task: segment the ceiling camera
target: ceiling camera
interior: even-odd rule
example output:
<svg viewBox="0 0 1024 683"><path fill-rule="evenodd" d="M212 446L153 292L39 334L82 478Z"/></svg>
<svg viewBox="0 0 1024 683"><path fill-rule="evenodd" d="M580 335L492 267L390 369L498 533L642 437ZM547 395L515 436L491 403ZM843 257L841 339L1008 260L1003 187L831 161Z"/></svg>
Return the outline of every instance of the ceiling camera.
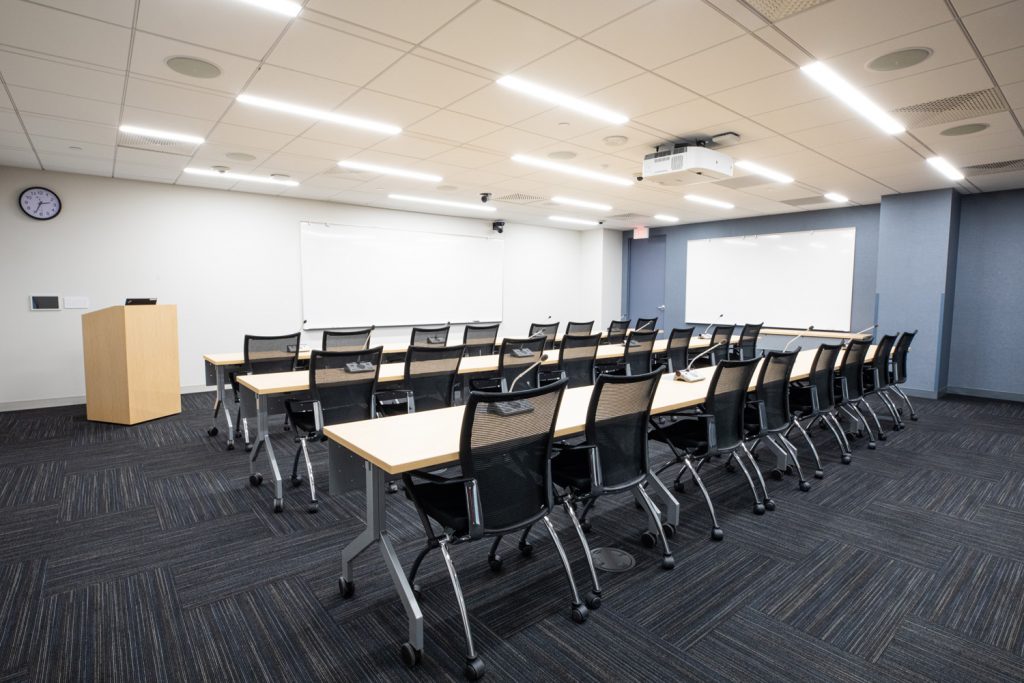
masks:
<svg viewBox="0 0 1024 683"><path fill-rule="evenodd" d="M490 199L492 195L492 193L488 192L483 192L481 193L480 194L480 199L482 203L487 203Z"/></svg>
<svg viewBox="0 0 1024 683"><path fill-rule="evenodd" d="M500 234L503 233L504 228L505 224L505 221L493 221L492 224L492 230Z"/></svg>

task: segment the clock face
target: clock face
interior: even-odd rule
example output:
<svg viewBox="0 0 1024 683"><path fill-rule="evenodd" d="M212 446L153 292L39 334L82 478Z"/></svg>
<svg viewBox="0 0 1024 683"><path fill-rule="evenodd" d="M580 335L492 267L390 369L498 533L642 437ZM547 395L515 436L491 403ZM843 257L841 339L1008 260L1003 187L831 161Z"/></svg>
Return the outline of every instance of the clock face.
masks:
<svg viewBox="0 0 1024 683"><path fill-rule="evenodd" d="M61 202L57 195L49 189L38 187L33 187L25 190L21 193L19 201L21 208L26 215L39 220L49 220L58 215L61 209Z"/></svg>

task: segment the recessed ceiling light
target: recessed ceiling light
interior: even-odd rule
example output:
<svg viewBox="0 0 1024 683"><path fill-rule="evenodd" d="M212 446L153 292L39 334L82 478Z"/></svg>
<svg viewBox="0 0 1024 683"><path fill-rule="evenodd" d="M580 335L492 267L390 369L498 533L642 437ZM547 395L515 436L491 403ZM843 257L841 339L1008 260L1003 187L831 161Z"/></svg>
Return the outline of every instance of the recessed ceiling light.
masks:
<svg viewBox="0 0 1024 683"><path fill-rule="evenodd" d="M147 128L130 125L122 125L118 128L121 132L143 136L151 138L162 139L198 145L205 143L204 138L197 136Z"/></svg>
<svg viewBox="0 0 1024 683"><path fill-rule="evenodd" d="M279 173L273 173L269 176L276 180L286 180L290 179L290 175Z"/></svg>
<svg viewBox="0 0 1024 683"><path fill-rule="evenodd" d="M908 68L914 66L923 62L933 54L932 50L928 48L917 47L898 50L878 57L870 61L867 66L870 70L885 72L898 70Z"/></svg>
<svg viewBox="0 0 1024 683"><path fill-rule="evenodd" d="M621 146L628 142L628 137L623 135L610 135L603 138L603 142L608 146Z"/></svg>
<svg viewBox="0 0 1024 683"><path fill-rule="evenodd" d="M297 181L291 180L280 180L273 177L263 176L259 176L207 169L188 167L183 170L187 174L219 178L230 180L280 185L292 187L300 185Z"/></svg>
<svg viewBox="0 0 1024 683"><path fill-rule="evenodd" d="M475 204L408 195L400 194L389 194L387 198L402 201L414 202L477 211L492 213L497 211L496 207L480 204Z"/></svg>
<svg viewBox="0 0 1024 683"><path fill-rule="evenodd" d="M395 135L401 132L401 128L393 125L353 116L328 111L250 95L243 94L236 97L238 102L271 110L324 121L350 127L364 129L391 135Z"/></svg>
<svg viewBox="0 0 1024 683"><path fill-rule="evenodd" d="M689 201L724 209L731 209L735 208L733 204L719 200L714 199L698 195L688 194L683 197Z"/></svg>
<svg viewBox="0 0 1024 683"><path fill-rule="evenodd" d="M221 75L221 69L213 63L201 59L185 56L177 56L166 59L165 63L170 69L182 75L195 78L210 79L215 78Z"/></svg>
<svg viewBox="0 0 1024 683"><path fill-rule="evenodd" d="M445 192L450 192L457 191L459 188L453 185L439 185L434 189Z"/></svg>
<svg viewBox="0 0 1024 683"><path fill-rule="evenodd" d="M629 121L628 117L624 115L532 82L527 81L514 76L503 76L496 81L499 85L564 108L568 109L614 124L622 125Z"/></svg>
<svg viewBox="0 0 1024 683"><path fill-rule="evenodd" d="M610 205L571 198L559 196L552 196L551 201L557 204L572 206L600 211L610 211L613 207Z"/></svg>
<svg viewBox="0 0 1024 683"><path fill-rule="evenodd" d="M940 135L947 136L958 136L974 134L985 130L989 128L989 124L983 123L970 123L952 127L941 131Z"/></svg>
<svg viewBox="0 0 1024 683"><path fill-rule="evenodd" d="M753 162L745 160L736 161L734 165L742 169L780 183L790 183L795 182L793 178L787 175Z"/></svg>
<svg viewBox="0 0 1024 683"><path fill-rule="evenodd" d="M577 153L572 151L566 150L559 150L548 153L548 157L552 159L563 160L570 160L576 158Z"/></svg>
<svg viewBox="0 0 1024 683"><path fill-rule="evenodd" d="M339 167L355 170L371 172L383 175L387 175L437 183L443 181L443 177L438 175L380 165L353 160L344 160L337 163Z"/></svg>
<svg viewBox="0 0 1024 683"><path fill-rule="evenodd" d="M83 148L80 146L72 145L68 147L69 149L77 151L82 151Z"/></svg>
<svg viewBox="0 0 1024 683"><path fill-rule="evenodd" d="M832 202L839 203L846 203L850 200L847 197L841 194L833 192L828 192L823 195L827 200Z"/></svg>
<svg viewBox="0 0 1024 683"><path fill-rule="evenodd" d="M855 87L822 62L815 62L801 67L801 71L821 85L833 95L859 114L873 123L886 133L893 135L905 132L906 128Z"/></svg>
<svg viewBox="0 0 1024 683"><path fill-rule="evenodd" d="M965 176L955 167L951 163L940 156L934 156L927 159L927 163L937 170L950 180L957 181L964 180Z"/></svg>
<svg viewBox="0 0 1024 683"><path fill-rule="evenodd" d="M279 14L290 17L294 17L298 15L302 8L300 4L286 0L237 0L243 3L251 5Z"/></svg>
<svg viewBox="0 0 1024 683"><path fill-rule="evenodd" d="M664 222L677 222L681 219L675 216L664 214L656 214L652 217L655 219Z"/></svg>
<svg viewBox="0 0 1024 683"><path fill-rule="evenodd" d="M633 182L627 179L574 166L520 154L516 154L511 157L513 161L527 165L595 180L623 186L632 186Z"/></svg>
<svg viewBox="0 0 1024 683"><path fill-rule="evenodd" d="M556 222L592 226L596 226L600 224L596 221L562 216L553 215L548 217L549 220Z"/></svg>
<svg viewBox="0 0 1024 683"><path fill-rule="evenodd" d="M248 153L236 152L232 152L225 154L226 158L237 161L243 161L247 162L256 160L256 156Z"/></svg>

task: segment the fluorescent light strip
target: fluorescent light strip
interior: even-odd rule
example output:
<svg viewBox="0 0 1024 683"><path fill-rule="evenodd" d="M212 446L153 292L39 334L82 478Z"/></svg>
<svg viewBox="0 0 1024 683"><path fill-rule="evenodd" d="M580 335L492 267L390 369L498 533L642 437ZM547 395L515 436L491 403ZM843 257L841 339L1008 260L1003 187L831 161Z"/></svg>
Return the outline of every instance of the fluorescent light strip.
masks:
<svg viewBox="0 0 1024 683"><path fill-rule="evenodd" d="M553 215L548 217L549 220L557 222L591 226L596 226L600 224L596 221L562 216Z"/></svg>
<svg viewBox="0 0 1024 683"><path fill-rule="evenodd" d="M324 121L344 126L374 131L390 135L395 135L401 132L401 128L393 125L333 112L245 94L241 94L236 97L238 102L271 110Z"/></svg>
<svg viewBox="0 0 1024 683"><path fill-rule="evenodd" d="M828 192L823 195L827 200L837 203L845 203L849 202L848 197L838 193L832 192Z"/></svg>
<svg viewBox="0 0 1024 683"><path fill-rule="evenodd" d="M299 182L292 180L281 180L265 176L258 176L229 172L221 172L214 170L189 167L184 169L184 172L188 174L232 180L287 186L292 187L299 186Z"/></svg>
<svg viewBox="0 0 1024 683"><path fill-rule="evenodd" d="M678 217L665 214L655 214L653 217L654 219L665 222L679 222L680 219Z"/></svg>
<svg viewBox="0 0 1024 683"><path fill-rule="evenodd" d="M571 206L599 211L610 211L613 207L610 205L592 202L560 196L555 196L550 199L555 203L564 205Z"/></svg>
<svg viewBox="0 0 1024 683"><path fill-rule="evenodd" d="M779 183L790 183L794 182L794 178L782 173L753 162L745 160L735 161L735 166L755 174L769 179Z"/></svg>
<svg viewBox="0 0 1024 683"><path fill-rule="evenodd" d="M704 197L699 195L687 194L684 198L689 201L724 209L731 209L735 208L733 204L715 199Z"/></svg>
<svg viewBox="0 0 1024 683"><path fill-rule="evenodd" d="M964 180L965 175L941 156L934 156L927 159L927 163L937 170L950 180L957 181Z"/></svg>
<svg viewBox="0 0 1024 683"><path fill-rule="evenodd" d="M504 76L495 81L501 86L573 111L614 124L621 125L628 122L629 118L624 115L532 82L524 80L514 76Z"/></svg>
<svg viewBox="0 0 1024 683"><path fill-rule="evenodd" d="M871 100L859 90L822 62L815 62L801 67L802 71L859 114L873 123L886 133L893 135L905 132L905 127Z"/></svg>
<svg viewBox="0 0 1024 683"><path fill-rule="evenodd" d="M624 186L632 186L633 182L623 178L570 165L520 154L516 154L511 157L513 161L527 165L599 181Z"/></svg>
<svg viewBox="0 0 1024 683"><path fill-rule="evenodd" d="M196 136L152 129L130 125L122 125L118 128L121 132L140 135L155 138L187 143L195 145L202 145L205 141L203 137Z"/></svg>
<svg viewBox="0 0 1024 683"><path fill-rule="evenodd" d="M300 4L286 0L238 0L241 2L282 15L290 17L294 17L298 15L302 8Z"/></svg>
<svg viewBox="0 0 1024 683"><path fill-rule="evenodd" d="M388 198L402 201L415 202L448 207L492 213L496 211L496 207L479 204L474 204L415 196L400 194L389 194Z"/></svg>
<svg viewBox="0 0 1024 683"><path fill-rule="evenodd" d="M344 160L337 163L339 167L362 171L366 171L381 174L431 182L441 182L443 177L435 174L431 174L408 170L350 160Z"/></svg>

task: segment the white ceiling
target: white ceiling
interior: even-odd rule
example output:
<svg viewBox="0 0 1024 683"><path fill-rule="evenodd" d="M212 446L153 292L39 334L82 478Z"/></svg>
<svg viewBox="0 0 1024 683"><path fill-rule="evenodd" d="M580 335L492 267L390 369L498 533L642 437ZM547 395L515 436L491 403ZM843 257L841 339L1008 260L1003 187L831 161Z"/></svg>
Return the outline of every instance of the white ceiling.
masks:
<svg viewBox="0 0 1024 683"><path fill-rule="evenodd" d="M821 0L558 0L308 0L294 21L234 0L5 0L0 15L0 165L429 211L387 199L388 191L476 203L481 192L494 193L495 218L546 225L549 214L607 218L606 227L629 228L657 212L678 216L682 223L825 208L833 204L799 202L835 190L859 204L876 203L882 195L953 186L966 193L1024 186L1024 171L972 175L959 184L946 181L923 162L938 153L960 166L1024 159L1024 0ZM542 157L562 151L577 155L568 163L625 177L638 174L642 157L661 142L733 130L741 139L722 151L780 170L798 179L792 186L742 182L744 171L728 182L681 175L619 187L522 166L508 159L517 152ZM825 61L889 110L994 87L1009 105L1005 109L886 137L802 75L798 67L817 59ZM629 115L630 124L614 126L539 102L493 84L496 78L513 73ZM393 123L405 129L393 137L236 104L241 92ZM208 141L189 156L118 146L117 129L123 123L203 136ZM295 189L184 175L185 166L228 166L237 173L285 174L302 184ZM342 158L442 174L443 183L426 183L337 169ZM909 69L881 73L865 67L874 57L907 47L930 47L933 56ZM194 79L172 71L164 62L174 56L192 56L215 63L223 72L215 79ZM554 194L614 205L606 214L551 205ZM687 191L729 201L737 207L728 212L683 201ZM971 122L987 123L987 131L964 137L942 136L945 128ZM780 14L775 24L755 9L768 6ZM497 201L507 194L531 195L534 201ZM489 215L439 208L452 215Z"/></svg>

